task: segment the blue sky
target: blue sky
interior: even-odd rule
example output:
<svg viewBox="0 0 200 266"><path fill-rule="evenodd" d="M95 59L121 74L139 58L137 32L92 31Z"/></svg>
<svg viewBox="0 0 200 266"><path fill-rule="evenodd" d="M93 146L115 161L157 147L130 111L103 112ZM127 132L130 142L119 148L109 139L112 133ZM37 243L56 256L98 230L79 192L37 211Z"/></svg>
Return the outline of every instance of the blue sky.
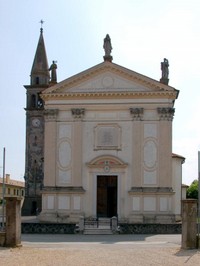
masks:
<svg viewBox="0 0 200 266"><path fill-rule="evenodd" d="M50 66L52 60L56 60L58 65L58 82L103 61L103 40L106 34L110 35L113 48L112 52L113 62L157 80L161 77L160 63L165 56L169 61L169 84L180 91L179 97L175 104L176 111L173 123L173 151L187 158L183 168L183 183L190 184L197 176L197 155L200 148L200 125L199 121L200 107L200 4L199 0L182 1L176 0L122 0L60 0L54 1L48 0L9 0L5 1L0 0L0 25L1 45L0 60L1 64L0 109L0 176L2 176L3 154L3 147L6 147L6 173L11 173L11 178L23 180L24 170L25 144L25 113L24 109L26 102L25 90L23 86L30 84L30 73L39 36L40 28L39 20L44 19L44 36L49 64Z"/></svg>

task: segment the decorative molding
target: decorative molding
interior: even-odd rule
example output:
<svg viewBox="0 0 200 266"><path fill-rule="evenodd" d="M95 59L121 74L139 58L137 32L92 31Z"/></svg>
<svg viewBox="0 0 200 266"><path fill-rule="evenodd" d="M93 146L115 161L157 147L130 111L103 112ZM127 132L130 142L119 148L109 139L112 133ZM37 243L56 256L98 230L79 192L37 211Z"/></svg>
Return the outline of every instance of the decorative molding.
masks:
<svg viewBox="0 0 200 266"><path fill-rule="evenodd" d="M78 119L82 119L85 114L85 109L83 108L73 108L71 109L72 115L73 117L77 119L78 117Z"/></svg>
<svg viewBox="0 0 200 266"><path fill-rule="evenodd" d="M46 121L55 121L57 117L58 111L58 109L46 109L48 110L44 110L44 113Z"/></svg>
<svg viewBox="0 0 200 266"><path fill-rule="evenodd" d="M130 113L132 116L133 120L137 120L136 121L138 120L141 121L143 117L143 114L144 108L130 108L129 111L130 109Z"/></svg>
<svg viewBox="0 0 200 266"><path fill-rule="evenodd" d="M58 186L54 187L45 186L42 190L42 192L45 194L49 194L47 193L51 194L59 191L60 192L64 192L68 194L79 193L85 193L85 189L82 187L80 187L76 186L78 187L72 186L62 187Z"/></svg>
<svg viewBox="0 0 200 266"><path fill-rule="evenodd" d="M132 187L130 191L129 190L129 194L135 194L133 195L138 194L173 194L175 193L172 187Z"/></svg>
<svg viewBox="0 0 200 266"><path fill-rule="evenodd" d="M160 120L164 120L171 121L173 120L173 117L175 112L175 108L169 107L165 108L163 107L161 108L157 108L157 111L160 117Z"/></svg>
<svg viewBox="0 0 200 266"><path fill-rule="evenodd" d="M122 160L116 157L112 156L100 156L85 164L90 168L99 168L103 169L105 173L111 171L111 169L120 168L125 168L129 165L128 164L123 162Z"/></svg>

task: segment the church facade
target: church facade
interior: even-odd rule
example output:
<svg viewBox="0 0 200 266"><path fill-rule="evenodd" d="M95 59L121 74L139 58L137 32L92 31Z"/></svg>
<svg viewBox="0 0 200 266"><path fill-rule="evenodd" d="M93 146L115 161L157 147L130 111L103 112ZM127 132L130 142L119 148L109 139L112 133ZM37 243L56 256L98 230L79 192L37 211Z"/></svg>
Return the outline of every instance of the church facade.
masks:
<svg viewBox="0 0 200 266"><path fill-rule="evenodd" d="M39 208L41 203L40 221L69 223L78 222L80 217L110 217L117 216L119 220L131 223L172 223L179 219L181 214L181 195L182 165L184 158L172 153L172 123L175 111L174 104L178 96L179 91L168 85L168 61L164 60L162 64L162 78L157 81L121 66L112 62L111 49L111 42L108 34L104 40L104 61L76 75L57 83L55 62L48 68L46 54L42 56L37 56L38 49L45 51L42 32L41 33L31 75L31 86L26 86L27 92L27 111L26 179L26 203L34 200Z"/></svg>

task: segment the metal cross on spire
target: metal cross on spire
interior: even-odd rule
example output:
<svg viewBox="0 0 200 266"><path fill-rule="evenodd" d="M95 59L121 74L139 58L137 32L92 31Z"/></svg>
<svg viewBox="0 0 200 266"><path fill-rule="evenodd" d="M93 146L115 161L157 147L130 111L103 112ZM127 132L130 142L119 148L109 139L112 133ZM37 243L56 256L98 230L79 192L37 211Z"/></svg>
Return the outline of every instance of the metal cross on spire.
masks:
<svg viewBox="0 0 200 266"><path fill-rule="evenodd" d="M41 34L43 31L43 27L44 21L42 19L38 22L41 24L41 29L40 27Z"/></svg>

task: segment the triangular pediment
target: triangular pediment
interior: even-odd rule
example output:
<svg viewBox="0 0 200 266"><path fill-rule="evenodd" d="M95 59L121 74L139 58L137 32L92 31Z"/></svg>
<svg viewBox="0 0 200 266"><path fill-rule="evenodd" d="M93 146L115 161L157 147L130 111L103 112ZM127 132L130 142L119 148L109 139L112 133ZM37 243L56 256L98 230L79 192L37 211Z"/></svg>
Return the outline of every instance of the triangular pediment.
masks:
<svg viewBox="0 0 200 266"><path fill-rule="evenodd" d="M125 68L116 64L108 62L104 62L69 78L45 90L43 93L47 95L51 94L62 95L66 94L99 93L109 93L107 92L115 93L124 92L122 93L130 92L128 93L141 92L175 92L176 90L172 87L165 85L160 82L147 77L131 70Z"/></svg>

